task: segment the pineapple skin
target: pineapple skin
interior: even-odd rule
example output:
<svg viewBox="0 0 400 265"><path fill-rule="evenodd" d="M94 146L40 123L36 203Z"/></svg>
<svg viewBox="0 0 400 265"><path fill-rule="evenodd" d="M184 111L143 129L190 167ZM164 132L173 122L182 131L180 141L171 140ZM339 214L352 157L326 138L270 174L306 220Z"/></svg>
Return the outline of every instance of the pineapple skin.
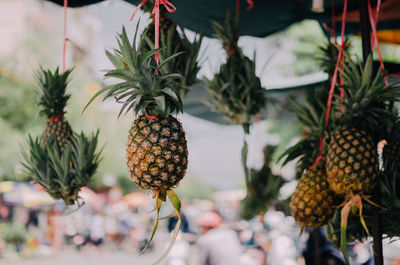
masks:
<svg viewBox="0 0 400 265"><path fill-rule="evenodd" d="M180 181L184 176L187 168L187 161L188 153L185 133L181 124L177 119L170 115L165 118L152 119L148 118L143 114L133 121L129 134L126 153L127 157L127 164L132 180L142 189L158 190L164 192L177 186Z"/></svg>
<svg viewBox="0 0 400 265"><path fill-rule="evenodd" d="M64 150L68 145L71 139L72 135L72 131L71 127L68 122L64 119L61 119L56 121L52 121L48 120L46 123L44 131L42 134L41 139L41 144L43 147L50 137L54 136L60 151L63 152Z"/></svg>
<svg viewBox="0 0 400 265"><path fill-rule="evenodd" d="M298 181L296 189L291 198L290 207L291 214L302 227L307 227L318 228L328 223L333 216L335 209L334 203L335 199L334 195L330 189L322 170L314 168L306 171Z"/></svg>
<svg viewBox="0 0 400 265"><path fill-rule="evenodd" d="M371 137L364 131L352 128L339 130L333 135L327 148L326 165L328 180L331 190L340 195L348 195L349 192L367 194L371 193L376 185L376 179L379 173L379 165L376 145Z"/></svg>

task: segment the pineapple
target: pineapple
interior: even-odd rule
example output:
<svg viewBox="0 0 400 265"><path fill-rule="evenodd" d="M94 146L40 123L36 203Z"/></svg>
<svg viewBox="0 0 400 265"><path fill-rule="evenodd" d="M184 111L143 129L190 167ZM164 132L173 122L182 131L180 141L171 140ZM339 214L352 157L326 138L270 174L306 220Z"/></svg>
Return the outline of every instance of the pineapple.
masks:
<svg viewBox="0 0 400 265"><path fill-rule="evenodd" d="M127 151L127 164L133 181L142 189L148 189L161 191L164 193L168 190L177 186L179 182L184 176L187 165L187 146L185 137L185 133L180 123L177 119L170 115L166 117L154 119L146 117L146 115L141 115L133 122L129 133Z"/></svg>
<svg viewBox="0 0 400 265"><path fill-rule="evenodd" d="M316 167L305 171L299 180L295 191L291 198L290 206L291 214L300 225L302 228L307 227L318 228L328 223L333 216L335 208L333 205L335 200L334 194L330 191L323 168Z"/></svg>
<svg viewBox="0 0 400 265"><path fill-rule="evenodd" d="M373 80L372 73L372 56L370 56L367 61L364 68L358 69L354 62L348 59L349 66L345 65L343 74L345 93L344 98L337 97L333 104L332 125L333 131L330 136L330 140L327 146L326 157L326 164L328 179L331 188L336 194L349 196L353 194L367 195L371 193L376 183L376 179L379 174L379 164L377 152L377 144L380 140L381 134L392 120L392 115L389 109L389 101L393 100L396 101L400 99L400 92L394 87L385 88L382 75L379 70Z"/></svg>
<svg viewBox="0 0 400 265"><path fill-rule="evenodd" d="M362 213L363 209L363 199L373 204L368 198L375 187L380 173L377 151L377 144L381 139L381 135L392 121L392 114L390 110L390 101L400 101L400 92L398 87L392 86L386 88L380 70L373 78L372 55L367 59L364 67L357 67L346 52L346 61L342 75L344 82L344 98L338 97L332 102L332 109L330 130L330 139L326 149L326 171L330 188L337 194L346 197L341 212L341 246L344 257L348 260L346 240L347 221L352 208L359 210L360 222L369 236L368 228Z"/></svg>
<svg viewBox="0 0 400 265"><path fill-rule="evenodd" d="M213 26L215 32L215 36L221 41L223 46L227 53L228 57L227 62L220 67L220 72L214 76L212 80L205 79L205 87L211 96L211 106L215 111L219 112L232 124L239 124L243 126L245 133L249 134L249 127L253 116L262 112L266 104L266 90L262 87L259 79L256 75L255 63L245 56L237 44L239 37L239 16L234 17L228 12L224 26L214 21Z"/></svg>
<svg viewBox="0 0 400 265"><path fill-rule="evenodd" d="M40 114L47 117L47 121L41 139L42 146L47 142L50 137L54 136L60 151L63 151L71 140L72 132L71 127L64 117L66 103L70 97L70 95L65 93L68 82L68 77L72 70L67 70L64 74L59 74L58 67L53 74L50 70L46 71L42 69L37 72L38 85L40 89L41 97L40 95L39 106L41 107Z"/></svg>
<svg viewBox="0 0 400 265"><path fill-rule="evenodd" d="M323 120L325 108L320 98L326 98L325 92L311 92L306 96L304 105L293 101L292 104L295 113L301 126L303 134L299 142L285 151L281 157L286 157L283 163L283 165L292 160L299 158L297 171L301 174L295 191L291 198L290 209L292 215L302 228L307 227L317 228L327 224L332 217L336 207L334 194L330 191L323 165L322 163L315 164L316 159L320 154L319 148L324 124Z"/></svg>
<svg viewBox="0 0 400 265"><path fill-rule="evenodd" d="M107 86L94 95L88 105L100 94L107 92L104 98L115 97L118 102L123 104L120 113L132 111L137 115L129 131L128 143L126 151L127 163L131 178L142 189L151 191L156 199L155 205L157 216L153 231L149 243L151 242L158 225L160 208L167 196L175 209L179 219L170 246L171 247L176 237L181 223L180 210L180 201L172 189L176 187L184 176L186 171L188 153L184 130L181 124L172 114L182 111L182 102L178 93L176 78L180 78L180 74L170 73L165 73L161 71L168 63L181 54L176 54L161 61L157 68L153 56L158 51L154 50L143 53L141 48L144 43L143 37L137 48L135 44L137 29L131 46L124 28L118 39L119 49L115 49L114 54L107 51L106 54L116 69L106 71L105 77L122 78L122 82ZM165 253L159 261L166 255Z"/></svg>
<svg viewBox="0 0 400 265"><path fill-rule="evenodd" d="M239 22L239 16L233 17L228 11L225 22L225 26L213 21L213 26L216 36L221 42L228 55L227 62L221 66L218 74L216 74L212 80L205 79L204 85L211 97L210 105L213 110L222 114L231 124L242 125L245 134L249 134L250 125L255 116L261 113L265 107L266 103L266 90L262 87L259 78L255 75L256 70L255 63L245 56L238 45L240 23ZM242 163L247 187L249 184L249 171L247 167L247 157L248 147L245 137L242 149Z"/></svg>
<svg viewBox="0 0 400 265"><path fill-rule="evenodd" d="M338 195L347 195L351 192L356 193L371 194L372 191L376 184L376 179L379 173L379 167L376 143L373 140L365 131L352 128L339 130L331 137L327 150L326 161L326 165L331 189Z"/></svg>
<svg viewBox="0 0 400 265"><path fill-rule="evenodd" d="M101 160L100 155L102 153L97 151L98 136L99 132L88 137L83 134L73 134L68 145L63 152L57 152L58 143L54 135L50 137L44 145L38 138L29 137L29 152L24 152L23 155L25 160L22 164L27 172L32 178L33 182L40 184L46 192L55 199L62 199L66 205L72 205L78 201L80 189L88 184L91 178L95 173Z"/></svg>

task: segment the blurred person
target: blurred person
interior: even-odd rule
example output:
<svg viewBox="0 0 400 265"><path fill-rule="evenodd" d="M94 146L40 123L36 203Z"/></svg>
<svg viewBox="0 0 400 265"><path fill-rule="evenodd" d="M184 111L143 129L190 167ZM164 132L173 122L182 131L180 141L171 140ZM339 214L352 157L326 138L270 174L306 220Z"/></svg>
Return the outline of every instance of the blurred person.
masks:
<svg viewBox="0 0 400 265"><path fill-rule="evenodd" d="M105 230L105 226L104 217L99 213L95 213L92 218L90 227L89 228L89 233L90 241L93 245L97 247L101 247L103 243L106 234Z"/></svg>
<svg viewBox="0 0 400 265"><path fill-rule="evenodd" d="M241 261L242 250L241 245L236 233L232 229L221 227L222 219L220 215L215 212L207 212L202 215L199 220L200 232L201 234L197 240L197 244L199 252L199 258L200 262L199 265L244 265Z"/></svg>
<svg viewBox="0 0 400 265"><path fill-rule="evenodd" d="M310 235L307 241L305 251L304 249L303 254L305 261L306 265L317 265L316 258L316 254L320 255L318 257L321 265L346 265L346 264L340 253L340 251L332 247L330 243L326 238L322 229L318 228L313 230ZM317 249L315 246L316 240L319 246ZM319 248L319 253L314 252Z"/></svg>
<svg viewBox="0 0 400 265"><path fill-rule="evenodd" d="M65 229L63 220L58 210L53 206L50 211L49 215L48 224L48 236L51 246L53 252L56 253L59 251L63 243Z"/></svg>

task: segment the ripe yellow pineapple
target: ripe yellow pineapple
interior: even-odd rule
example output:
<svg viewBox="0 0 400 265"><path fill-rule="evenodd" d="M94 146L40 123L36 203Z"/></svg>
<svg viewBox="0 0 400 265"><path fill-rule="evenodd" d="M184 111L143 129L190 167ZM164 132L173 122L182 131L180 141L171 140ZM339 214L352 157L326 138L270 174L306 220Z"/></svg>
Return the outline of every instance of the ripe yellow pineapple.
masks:
<svg viewBox="0 0 400 265"><path fill-rule="evenodd" d="M41 94L39 102L39 106L41 107L40 114L47 117L48 119L46 123L44 131L41 138L42 147L47 142L50 137L54 136L60 150L62 152L70 142L72 135L72 130L68 122L64 119L65 107L70 95L65 93L68 82L68 77L72 70L68 70L62 74L59 73L58 67L53 74L50 70L46 71L42 69L37 73L38 86L39 86Z"/></svg>
<svg viewBox="0 0 400 265"><path fill-rule="evenodd" d="M141 115L133 122L129 133L127 151L127 164L133 180L140 188L164 191L174 188L184 176L187 165L187 146L185 137L185 133L179 121L170 115L164 118L149 118L145 115Z"/></svg>
<svg viewBox="0 0 400 265"><path fill-rule="evenodd" d="M326 159L326 166L330 184L330 188L338 195L347 195L351 192L356 193L370 194L376 185L376 179L379 173L379 169L377 149L376 145L371 137L365 131L352 128L337 131L331 138L330 142L328 145Z"/></svg>
<svg viewBox="0 0 400 265"><path fill-rule="evenodd" d="M290 206L291 214L302 227L307 227L318 228L328 223L328 222L333 216L335 208L334 203L334 194L330 190L323 169L315 167L314 169L310 169L305 171L299 180L295 191L291 198Z"/></svg>
<svg viewBox="0 0 400 265"><path fill-rule="evenodd" d="M379 71L373 76L372 54L367 60L364 66L357 66L346 52L346 61L342 75L344 82L344 98L338 97L333 101L330 128L330 140L327 146L326 155L326 171L331 189L336 193L345 196L344 206L341 211L341 245L343 253L348 261L346 245L346 238L347 220L353 205L359 209L360 221L368 235L368 229L362 214L363 203L362 199L374 204L369 198L378 180L379 170L379 164L377 152L377 143L381 140L382 133L392 121L392 114L390 108L390 102L400 101L400 94L398 86L390 86L386 88L381 71Z"/></svg>
<svg viewBox="0 0 400 265"><path fill-rule="evenodd" d="M143 36L137 49L135 44L137 33L137 28L132 46L128 38L124 27L118 40L119 48L113 53L105 52L115 68L106 72L105 76L122 79L122 82L105 87L101 90L89 101L88 105L99 95L106 92L105 98L114 97L118 102L123 104L120 113L132 111L137 115L130 128L126 152L127 158L127 164L132 180L142 189L151 190L156 200L155 205L157 215L153 231L148 244L151 242L158 225L160 208L162 204L168 197L175 209L179 219L171 241L170 248L177 235L181 223L180 208L180 201L172 189L176 187L185 174L187 166L187 145L184 131L181 124L172 114L182 111L182 102L178 92L176 79L181 77L179 74L161 71L168 63L180 54L176 54L161 61L157 69L154 59L155 49L144 53L141 47L144 43ZM165 253L159 261L167 254Z"/></svg>

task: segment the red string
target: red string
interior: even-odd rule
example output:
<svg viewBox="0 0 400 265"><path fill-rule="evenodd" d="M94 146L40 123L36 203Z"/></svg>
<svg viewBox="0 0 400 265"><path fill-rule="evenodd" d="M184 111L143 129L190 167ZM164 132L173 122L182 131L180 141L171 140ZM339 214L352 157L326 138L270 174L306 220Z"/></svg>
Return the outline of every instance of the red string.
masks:
<svg viewBox="0 0 400 265"><path fill-rule="evenodd" d="M67 16L68 0L64 0L64 24L63 41L63 46L62 63L62 70L64 74L66 70L66 46L68 39L66 36L67 32Z"/></svg>
<svg viewBox="0 0 400 265"><path fill-rule="evenodd" d="M145 113L145 117L148 119L158 120L159 118L159 116L153 116L146 114Z"/></svg>
<svg viewBox="0 0 400 265"><path fill-rule="evenodd" d="M172 3L167 0L156 0L152 13L152 15L155 19L155 49L159 49L159 29L160 9L160 4L164 5L164 6L168 12L172 13L176 12L176 8ZM148 0L143 0L135 9L130 19L131 22L137 12L147 1ZM159 52L156 52L155 56L156 62L157 68L159 64Z"/></svg>
<svg viewBox="0 0 400 265"><path fill-rule="evenodd" d="M381 2L381 0L378 0L377 3L375 16L373 16L370 0L368 0L368 9L373 38L372 37L371 44L371 50L372 52L376 43L376 47L378 55L380 61L382 74L385 74L385 71L384 64L377 35L377 25L379 14ZM388 86L387 76L384 76L385 87L389 87Z"/></svg>
<svg viewBox="0 0 400 265"><path fill-rule="evenodd" d="M347 0L344 0L344 4L342 16L341 37L341 44L339 48L339 52L337 60L336 65L332 78L329 93L327 104L327 109L325 114L324 125L324 130L320 139L319 155L311 167L312 170L320 161L323 161L323 148L324 144L325 130L327 127L329 120L330 113L334 91L337 81L338 71L339 67L343 67L344 55L343 51L344 47L344 41L345 27L347 16ZM342 86L340 93L342 98L344 96L344 90ZM342 85L343 80L341 80L339 85L343 86ZM345 111L341 107L342 112Z"/></svg>
<svg viewBox="0 0 400 265"><path fill-rule="evenodd" d="M55 122L62 121L64 118L64 112L62 112L58 114L53 117L52 117L48 119L50 123L51 122Z"/></svg>
<svg viewBox="0 0 400 265"><path fill-rule="evenodd" d="M246 0L246 1L248 5L247 9L245 10L249 11L254 8L254 4L253 0ZM240 13L240 0L236 0L236 12L237 14Z"/></svg>
<svg viewBox="0 0 400 265"><path fill-rule="evenodd" d="M247 11L249 11L254 8L254 2L251 0L246 0L247 4L248 4Z"/></svg>

